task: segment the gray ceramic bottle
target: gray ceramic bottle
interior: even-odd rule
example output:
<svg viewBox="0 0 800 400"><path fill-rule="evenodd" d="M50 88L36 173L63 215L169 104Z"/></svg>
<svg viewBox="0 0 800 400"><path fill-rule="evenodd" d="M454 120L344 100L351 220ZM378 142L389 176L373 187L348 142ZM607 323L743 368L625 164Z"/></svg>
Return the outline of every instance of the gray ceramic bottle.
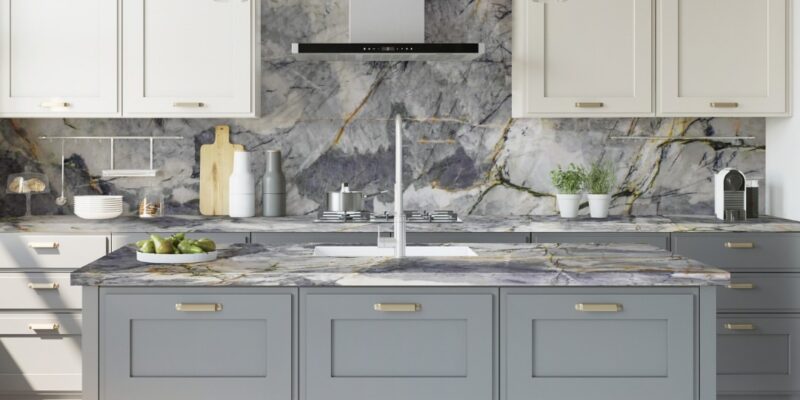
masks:
<svg viewBox="0 0 800 400"><path fill-rule="evenodd" d="M266 155L266 170L262 180L263 194L263 215L266 217L281 217L286 215L286 189L285 178L282 169L281 151L277 150L267 150Z"/></svg>

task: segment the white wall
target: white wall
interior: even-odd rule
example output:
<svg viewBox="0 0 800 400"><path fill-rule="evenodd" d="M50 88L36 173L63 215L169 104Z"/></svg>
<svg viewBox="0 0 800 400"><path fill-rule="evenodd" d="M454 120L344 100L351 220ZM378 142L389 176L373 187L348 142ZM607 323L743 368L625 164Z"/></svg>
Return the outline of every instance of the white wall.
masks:
<svg viewBox="0 0 800 400"><path fill-rule="evenodd" d="M793 117L787 118L766 118L766 169L767 201L766 212L770 215L796 220L800 220L800 106L800 99L794 97L792 101ZM800 61L798 57L800 53L800 29L794 29L795 21L800 21L800 4L792 4L792 16L790 20L793 31L791 40L792 50L792 87L793 96L798 96L800 92Z"/></svg>

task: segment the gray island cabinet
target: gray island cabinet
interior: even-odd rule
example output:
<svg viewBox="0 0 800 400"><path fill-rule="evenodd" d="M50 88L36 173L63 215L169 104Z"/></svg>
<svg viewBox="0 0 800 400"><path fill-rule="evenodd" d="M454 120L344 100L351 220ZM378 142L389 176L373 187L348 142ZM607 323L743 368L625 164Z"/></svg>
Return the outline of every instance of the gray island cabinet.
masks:
<svg viewBox="0 0 800 400"><path fill-rule="evenodd" d="M376 400L557 400L589 397L602 400L715 400L716 286L729 283L729 273L651 246L624 244L470 244L479 257L423 258L335 258L310 256L311 246L294 245L267 247L257 244L238 244L222 250L216 262L188 265L150 265L137 262L132 248L123 248L71 274L73 284L84 286L84 400Z"/></svg>

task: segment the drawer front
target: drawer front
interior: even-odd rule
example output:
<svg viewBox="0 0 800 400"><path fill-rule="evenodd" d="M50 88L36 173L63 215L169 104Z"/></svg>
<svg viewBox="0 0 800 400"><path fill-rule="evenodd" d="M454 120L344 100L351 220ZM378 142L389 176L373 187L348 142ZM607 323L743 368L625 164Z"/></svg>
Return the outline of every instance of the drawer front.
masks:
<svg viewBox="0 0 800 400"><path fill-rule="evenodd" d="M0 310L19 309L23 310L36 309L80 309L82 304L82 296L80 287L70 285L70 273L41 273L31 272L29 273L0 273Z"/></svg>
<svg viewBox="0 0 800 400"><path fill-rule="evenodd" d="M81 390L81 359L80 314L8 314L2 313L0 317L0 398L5 395L28 393L38 391L49 391L64 392Z"/></svg>
<svg viewBox="0 0 800 400"><path fill-rule="evenodd" d="M733 273L731 283L727 288L719 288L717 292L717 298L718 312L800 312L800 274L774 273L767 274L751 273Z"/></svg>
<svg viewBox="0 0 800 400"><path fill-rule="evenodd" d="M77 269L105 255L107 248L107 236L101 235L40 235L18 234L0 234L0 269L7 268L52 268Z"/></svg>
<svg viewBox="0 0 800 400"><path fill-rule="evenodd" d="M672 249L674 253L701 261L709 265L732 271L800 271L800 234L794 233L740 233L718 234L704 233L700 234L684 233L677 233L672 235L673 244Z"/></svg>
<svg viewBox="0 0 800 400"><path fill-rule="evenodd" d="M248 243L250 240L250 233L213 233L193 232L186 234L190 237L195 239L204 238L208 238L214 241L219 246L223 246L238 243ZM143 239L149 239L151 233L113 233L111 239L111 250L113 251ZM156 233L164 237L172 235L172 233Z"/></svg>
<svg viewBox="0 0 800 400"><path fill-rule="evenodd" d="M531 237L529 233L501 232L480 233L476 232L407 232L407 243L412 244L464 243L531 243Z"/></svg>
<svg viewBox="0 0 800 400"><path fill-rule="evenodd" d="M304 340L301 347L302 383L301 397L306 400L370 400L384 398L430 400L448 399L485 400L494 398L493 391L493 327L494 303L492 294L370 294L318 294L312 293L305 295L302 317Z"/></svg>
<svg viewBox="0 0 800 400"><path fill-rule="evenodd" d="M553 400L590 398L594 400L660 400L693 399L696 388L694 377L695 355L694 300L692 294L641 295L637 294L530 294L518 291L504 293L501 318L501 335L504 385L505 400L528 400L534 392L536 400Z"/></svg>
<svg viewBox="0 0 800 400"><path fill-rule="evenodd" d="M278 400L290 400L292 384L292 294L157 294L143 290L142 294L105 294L101 311L101 384L101 398L120 400L163 399L167 392L170 400L254 399L267 397Z"/></svg>
<svg viewBox="0 0 800 400"><path fill-rule="evenodd" d="M717 356L718 392L722 395L757 393L772 394L789 393L800 394L800 372L796 366L800 358L800 315L756 315L741 314L727 315L718 319Z"/></svg>
<svg viewBox="0 0 800 400"><path fill-rule="evenodd" d="M638 233L634 234L620 233L534 233L536 243L615 243L644 244L654 246L665 250L669 249L669 237L667 234L655 233Z"/></svg>

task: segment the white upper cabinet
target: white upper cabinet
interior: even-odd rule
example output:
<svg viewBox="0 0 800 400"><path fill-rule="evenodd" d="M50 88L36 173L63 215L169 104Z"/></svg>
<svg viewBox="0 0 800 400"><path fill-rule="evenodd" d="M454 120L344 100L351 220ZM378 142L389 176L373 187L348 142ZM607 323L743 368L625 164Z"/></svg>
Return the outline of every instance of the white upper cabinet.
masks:
<svg viewBox="0 0 800 400"><path fill-rule="evenodd" d="M659 0L658 110L660 115L681 116L779 116L788 114L787 62L788 0Z"/></svg>
<svg viewBox="0 0 800 400"><path fill-rule="evenodd" d="M123 95L124 115L131 117L239 117L256 116L258 112L260 62L259 57L258 0L123 0Z"/></svg>
<svg viewBox="0 0 800 400"><path fill-rule="evenodd" d="M118 16L117 0L0 0L0 117L98 117L119 115L118 94Z"/></svg>
<svg viewBox="0 0 800 400"><path fill-rule="evenodd" d="M654 116L653 95L653 0L514 0L513 5L513 116L517 118L536 117L577 117Z"/></svg>

